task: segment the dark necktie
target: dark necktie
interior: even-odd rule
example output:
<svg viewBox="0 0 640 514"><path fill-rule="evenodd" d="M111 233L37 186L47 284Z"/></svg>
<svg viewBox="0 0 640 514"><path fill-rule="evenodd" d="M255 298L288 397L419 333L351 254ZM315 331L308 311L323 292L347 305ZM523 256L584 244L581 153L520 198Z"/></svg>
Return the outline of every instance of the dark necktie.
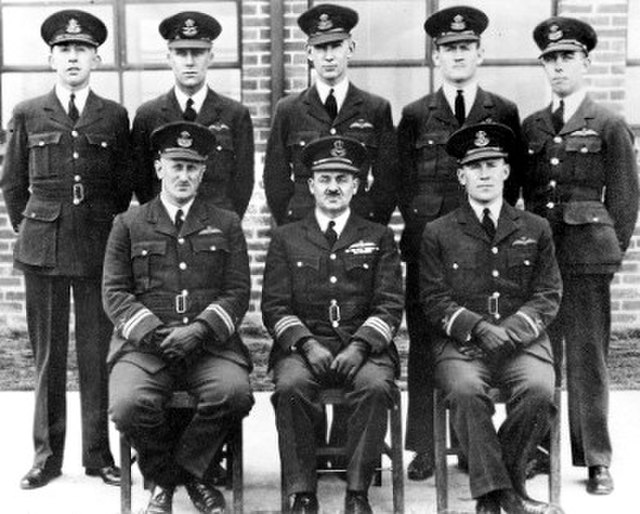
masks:
<svg viewBox="0 0 640 514"><path fill-rule="evenodd" d="M175 220L174 223L178 232L180 232L181 229L184 223L184 213L182 209L178 209L175 216Z"/></svg>
<svg viewBox="0 0 640 514"><path fill-rule="evenodd" d="M186 121L194 122L196 120L197 114L194 108L193 107L194 102L192 98L188 98L186 103L186 107L183 114L183 119Z"/></svg>
<svg viewBox="0 0 640 514"><path fill-rule="evenodd" d="M552 112L552 121L553 127L556 133L559 133L564 125L564 101L560 99L559 106L556 110Z"/></svg>
<svg viewBox="0 0 640 514"><path fill-rule="evenodd" d="M491 218L489 209L485 208L483 211L482 225L487 234L491 240L493 240L496 232L496 228L492 219Z"/></svg>
<svg viewBox="0 0 640 514"><path fill-rule="evenodd" d="M465 103L463 94L463 90L457 90L457 95L456 95L454 107L455 107L455 116L460 126L462 126L464 122L465 118Z"/></svg>
<svg viewBox="0 0 640 514"><path fill-rule="evenodd" d="M337 115L337 104L333 89L330 89L329 95L327 97L324 105L327 112L333 121Z"/></svg>
<svg viewBox="0 0 640 514"><path fill-rule="evenodd" d="M75 124L79 118L79 112L75 104L75 94L71 93L69 98L68 111L68 115L69 117L73 122Z"/></svg>
<svg viewBox="0 0 640 514"><path fill-rule="evenodd" d="M335 221L329 221L328 227L327 228L325 232L325 236L331 248L334 245L338 238L337 232L336 232L334 228L335 226Z"/></svg>

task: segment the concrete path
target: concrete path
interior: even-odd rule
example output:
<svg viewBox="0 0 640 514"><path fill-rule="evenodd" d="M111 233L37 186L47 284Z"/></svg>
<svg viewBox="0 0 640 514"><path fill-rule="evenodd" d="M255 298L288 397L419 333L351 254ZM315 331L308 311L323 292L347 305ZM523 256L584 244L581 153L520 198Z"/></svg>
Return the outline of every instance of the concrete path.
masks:
<svg viewBox="0 0 640 514"><path fill-rule="evenodd" d="M119 489L105 485L98 479L85 476L80 461L79 400L77 393L68 393L69 423L66 455L62 476L40 490L24 491L19 488L19 480L30 466L32 457L31 424L33 397L32 392L2 392L0 396L0 411L2 415L0 445L0 514L117 514L119 510ZM611 496L595 497L584 492L586 470L570 467L566 406L563 412L563 457L562 504L567 514L634 514L640 512L640 484L636 465L640 460L640 391L611 393L612 436L614 443L614 460L612 471L617 488ZM256 406L244 423L245 513L276 513L279 508L279 466L274 419L268 393L256 393ZM406 513L411 514L426 514L435 512L435 482L431 479L424 482L405 481L406 493ZM469 495L467 478L450 463L450 507L454 513L473 513L475 506ZM342 513L344 484L336 478L322 478L319 494L323 514ZM371 487L370 496L375 513L392 513L390 478L385 472L382 488ZM134 471L133 512L141 512L146 505L148 494L142 488L140 476L136 466ZM184 491L180 488L174 500L174 514L196 513ZM531 497L546 499L546 477L538 477L529 484ZM117 453L117 432L112 430L112 450ZM411 456L405 453L405 467ZM225 493L229 505L232 495ZM406 392L402 402L406 409Z"/></svg>

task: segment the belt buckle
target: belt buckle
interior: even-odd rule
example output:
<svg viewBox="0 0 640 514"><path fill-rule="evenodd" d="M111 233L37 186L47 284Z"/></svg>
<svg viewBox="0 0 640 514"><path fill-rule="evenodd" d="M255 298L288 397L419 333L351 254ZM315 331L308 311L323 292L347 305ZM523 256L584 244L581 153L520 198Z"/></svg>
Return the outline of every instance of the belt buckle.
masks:
<svg viewBox="0 0 640 514"><path fill-rule="evenodd" d="M175 305L176 311L178 314L182 314L186 312L187 308L187 293L182 293L175 296Z"/></svg>
<svg viewBox="0 0 640 514"><path fill-rule="evenodd" d="M341 319L341 315L340 308L336 300L331 300L329 308L329 319L333 327L338 327Z"/></svg>
<svg viewBox="0 0 640 514"><path fill-rule="evenodd" d="M73 202L76 206L84 200L84 188L83 184L77 183L73 185Z"/></svg>
<svg viewBox="0 0 640 514"><path fill-rule="evenodd" d="M496 320L500 318L499 305L499 298L500 294L496 292L492 295L488 297L488 310L489 314L493 316Z"/></svg>

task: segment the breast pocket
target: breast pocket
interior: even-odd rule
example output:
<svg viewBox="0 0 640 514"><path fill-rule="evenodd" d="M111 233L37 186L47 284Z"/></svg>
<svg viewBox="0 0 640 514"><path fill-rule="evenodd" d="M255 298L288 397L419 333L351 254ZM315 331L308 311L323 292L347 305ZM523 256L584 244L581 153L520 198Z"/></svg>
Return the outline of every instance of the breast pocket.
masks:
<svg viewBox="0 0 640 514"><path fill-rule="evenodd" d="M446 143L448 139L448 135L443 132L429 132L420 134L415 143L415 148L417 156L419 178L432 178L442 175L447 179L452 179L449 175L455 168L455 161L446 153Z"/></svg>
<svg viewBox="0 0 640 514"><path fill-rule="evenodd" d="M291 264L291 271L293 279L293 290L295 298L305 298L320 285L320 256L298 255L293 257Z"/></svg>
<svg viewBox="0 0 640 514"><path fill-rule="evenodd" d="M236 157L236 152L233 137L229 130L214 132L216 139L216 144L210 158L215 164L208 167L208 172L209 176L205 177L206 180L224 183L228 181L233 173L233 167Z"/></svg>
<svg viewBox="0 0 640 514"><path fill-rule="evenodd" d="M159 272L161 268L161 263L164 259L166 254L167 246L165 241L146 241L132 244L131 254L132 266L136 293L142 293L162 286L162 281Z"/></svg>
<svg viewBox="0 0 640 514"><path fill-rule="evenodd" d="M472 249L458 252L457 255L449 257L446 262L446 274L453 290L457 293L465 295L466 294L476 292L482 290L482 278L478 272L479 266L478 259Z"/></svg>
<svg viewBox="0 0 640 514"><path fill-rule="evenodd" d="M230 252L229 244L227 238L222 234L212 234L210 235L197 236L191 240L194 258L193 259L194 274L200 277L208 277L201 282L209 282L220 281L224 275L227 258Z"/></svg>
<svg viewBox="0 0 640 514"><path fill-rule="evenodd" d="M104 170L105 175L110 174L115 164L115 139L112 135L89 133L86 135L87 141L91 149L91 153L94 157L95 161L98 165L99 169Z"/></svg>
<svg viewBox="0 0 640 514"><path fill-rule="evenodd" d="M62 136L62 132L47 132L43 133L30 134L28 137L29 155L29 170L30 176L34 178L49 177L60 175L61 166L56 165L54 157L61 141Z"/></svg>
<svg viewBox="0 0 640 514"><path fill-rule="evenodd" d="M519 288L528 288L530 284L536 261L536 246L531 244L531 247L525 247L511 248L507 249L507 264L508 268L507 275L509 280L516 283Z"/></svg>
<svg viewBox="0 0 640 514"><path fill-rule="evenodd" d="M375 254L359 255L350 255L346 254L344 258L345 267L346 271L350 278L361 283L365 283L373 278L373 271L375 267Z"/></svg>
<svg viewBox="0 0 640 514"><path fill-rule="evenodd" d="M300 156L303 149L311 142L319 138L321 133L318 131L297 131L290 134L289 135L286 142L287 149L290 157L290 162L294 163L294 167L297 168L296 163L301 166Z"/></svg>
<svg viewBox="0 0 640 514"><path fill-rule="evenodd" d="M572 174L577 179L602 182L604 178L602 148L603 144L602 139L597 134L592 136L571 136L567 138L565 148L568 157L572 162Z"/></svg>

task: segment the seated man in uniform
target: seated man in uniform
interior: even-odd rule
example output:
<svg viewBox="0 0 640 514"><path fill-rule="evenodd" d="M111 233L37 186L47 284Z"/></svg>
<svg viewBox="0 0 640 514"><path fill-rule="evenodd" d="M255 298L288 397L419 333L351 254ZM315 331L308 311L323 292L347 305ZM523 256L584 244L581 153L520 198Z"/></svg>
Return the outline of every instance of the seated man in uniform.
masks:
<svg viewBox="0 0 640 514"><path fill-rule="evenodd" d="M250 357L236 331L248 307L250 291L250 275L246 243L238 216L196 196L204 172L207 155L215 145L215 137L206 127L190 122L173 122L160 127L152 135L151 142L157 157L154 165L162 186L158 197L117 217L107 245L103 283L103 301L105 309L115 326L110 355L110 413L118 429L125 433L138 453L140 467L146 481L155 483L146 514L171 513L174 488L183 483L191 499L200 512L219 513L224 511L225 501L221 493L202 479L231 427L250 412L253 402L249 381ZM167 422L167 413L163 406L175 390L186 390L197 399L197 410L183 432L176 434Z"/></svg>
<svg viewBox="0 0 640 514"><path fill-rule="evenodd" d="M508 514L560 513L561 508L530 499L526 493L525 478L527 456L547 432L555 414L553 401L554 371L550 342L545 330L558 311L561 294L561 281L549 224L538 216L513 208L503 200L504 183L510 171L507 159L513 147L514 135L508 127L494 123L483 123L468 126L455 132L447 142L447 151L459 161L458 180L466 190L467 200L461 207L427 225L422 237L420 269L421 300L427 320L442 330L433 340L436 385L445 391L455 430L468 461L471 492L477 502L476 513L499 514L501 508ZM497 433L492 422L494 406L488 392L497 386L507 394L507 417Z"/></svg>
<svg viewBox="0 0 640 514"><path fill-rule="evenodd" d="M266 261L262 301L263 320L274 340L270 361L275 384L275 392L272 399L275 410L282 467L287 493L295 495L292 513L316 513L319 509L316 494L317 481L315 448L324 436L324 418L322 406L317 401L319 389L335 386L345 386L348 402L347 457L345 513L371 513L367 493L382 447L387 425L387 411L398 393L393 379L398 371L398 355L392 340L401 322L403 298L400 260L392 231L388 227L365 220L351 212L350 203L359 186L358 176L368 169L366 149L357 140L339 136L329 136L310 143L303 152L302 161L312 175L307 182L316 208L306 218L274 229Z"/></svg>

